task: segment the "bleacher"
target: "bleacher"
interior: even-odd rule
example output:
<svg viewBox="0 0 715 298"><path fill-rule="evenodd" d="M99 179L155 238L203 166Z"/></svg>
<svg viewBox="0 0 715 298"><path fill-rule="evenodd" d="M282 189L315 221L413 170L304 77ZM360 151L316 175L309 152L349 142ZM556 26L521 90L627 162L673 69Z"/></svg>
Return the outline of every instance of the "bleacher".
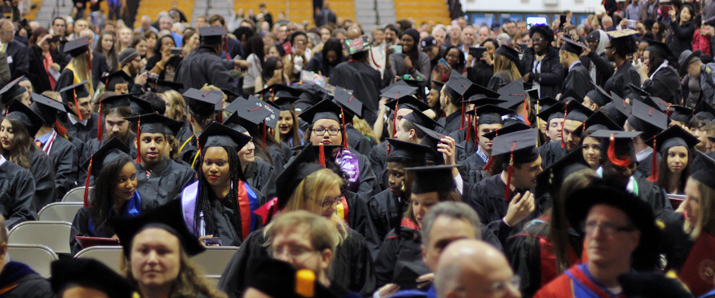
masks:
<svg viewBox="0 0 715 298"><path fill-rule="evenodd" d="M423 22L428 22L432 21L435 23L449 24L451 20L450 21L448 6L444 0L420 0L419 5L417 5L413 0L394 0L395 14L397 20L408 19L414 20L418 26Z"/></svg>
<svg viewBox="0 0 715 298"><path fill-rule="evenodd" d="M167 11L171 9L171 1L149 0L143 0L139 2L139 6L135 20L134 28L139 28L141 24L140 20L143 15L149 15L153 21L157 21L156 19L160 11ZM178 2L178 7L186 16L190 23L192 17L191 13L194 9L194 0L172 0Z"/></svg>

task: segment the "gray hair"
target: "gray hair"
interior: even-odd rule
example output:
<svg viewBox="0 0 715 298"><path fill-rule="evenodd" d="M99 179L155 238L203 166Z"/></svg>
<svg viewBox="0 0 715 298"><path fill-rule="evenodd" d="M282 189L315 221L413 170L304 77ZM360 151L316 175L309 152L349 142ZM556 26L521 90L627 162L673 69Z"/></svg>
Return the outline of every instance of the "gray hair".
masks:
<svg viewBox="0 0 715 298"><path fill-rule="evenodd" d="M440 31L445 34L447 33L440 27L435 27L433 30L431 35L433 35L438 31Z"/></svg>
<svg viewBox="0 0 715 298"><path fill-rule="evenodd" d="M478 239L481 239L481 223L478 215L472 207L465 203L461 202L453 202L440 202L430 209L425 216L422 221L421 238L424 245L429 244L429 237L432 226L438 217L443 216L453 219L465 220L469 222L473 227Z"/></svg>

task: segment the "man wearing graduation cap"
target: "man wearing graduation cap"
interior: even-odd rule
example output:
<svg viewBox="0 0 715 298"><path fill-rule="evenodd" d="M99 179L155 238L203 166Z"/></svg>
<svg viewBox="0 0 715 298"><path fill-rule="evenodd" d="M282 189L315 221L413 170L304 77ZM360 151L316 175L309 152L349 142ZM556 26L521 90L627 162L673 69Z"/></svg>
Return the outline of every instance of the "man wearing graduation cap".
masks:
<svg viewBox="0 0 715 298"><path fill-rule="evenodd" d="M700 58L702 54L700 50L693 52L690 50L684 50L681 54L678 60L680 66L679 73L682 77L687 73L692 78L699 81L703 101L711 105L712 105L715 99L715 63L703 63Z"/></svg>
<svg viewBox="0 0 715 298"><path fill-rule="evenodd" d="M233 79L225 62L220 56L225 47L226 29L222 27L201 27L199 31L201 42L200 47L196 49L192 55L188 56L179 64L174 81L183 84L184 88L201 88L206 84L212 85L224 89L228 89L235 93L240 92L232 82Z"/></svg>
<svg viewBox="0 0 715 298"><path fill-rule="evenodd" d="M638 131L642 133L633 139L636 152L636 160L638 164L637 170L633 175L637 178L647 178L652 176L652 169L660 164L661 155L651 147L646 144L646 142L667 128L668 119L666 115L655 108L649 106L640 101L633 101L632 115L627 120L624 125L624 131ZM652 181L657 181L657 177L654 177Z"/></svg>
<svg viewBox="0 0 715 298"><path fill-rule="evenodd" d="M464 118L463 101L465 100L464 95L473 84L466 78L453 69L448 82L444 86L440 93L440 105L446 116L439 119L438 123L441 127L436 129L437 132L445 134L449 134L453 132L464 128L465 123Z"/></svg>
<svg viewBox="0 0 715 298"><path fill-rule="evenodd" d="M535 146L538 134L538 129L527 129L506 134L495 137L492 152L492 156L500 156L503 170L502 172L482 180L471 188L462 198L478 212L481 221L491 229L503 243L517 224L521 223L537 214L541 213L543 206L534 199L534 194L529 190L536 186L536 177L542 170L541 159Z"/></svg>
<svg viewBox="0 0 715 298"><path fill-rule="evenodd" d="M599 86L596 86L596 88L588 92L584 98L582 104L589 109L593 111L596 111L607 104L610 100L610 95L603 89Z"/></svg>
<svg viewBox="0 0 715 298"><path fill-rule="evenodd" d="M131 77L123 70L118 71L113 73L106 76L103 80L106 86L106 91L110 91L114 92L118 94L125 94L129 93L129 84L133 81Z"/></svg>
<svg viewBox="0 0 715 298"><path fill-rule="evenodd" d="M571 100L561 111L565 114L563 127L561 131L561 140L549 142L538 149L543 160L542 166L549 167L564 156L578 147L581 142L581 135L577 133L583 124L594 112L584 106L576 100ZM555 112L559 105L555 105L543 112Z"/></svg>
<svg viewBox="0 0 715 298"><path fill-rule="evenodd" d="M563 84L562 93L563 94L570 90L574 91L581 99L585 96L587 92L593 89L594 83L591 78L587 69L581 62L579 58L586 46L583 45L573 40L565 37L561 39L566 42L561 48L559 53L561 65L566 69L568 69L568 72Z"/></svg>
<svg viewBox="0 0 715 298"><path fill-rule="evenodd" d="M60 90L60 94L63 102L71 111L67 111L67 113L59 115L58 120L62 126L68 129L68 134L86 143L93 139L97 139L97 131L99 120L99 115L91 110L91 95L85 86L87 82L82 82L67 87Z"/></svg>
<svg viewBox="0 0 715 298"><path fill-rule="evenodd" d="M615 63L616 68L614 74L604 83L603 88L606 92L611 94L615 93L621 96L625 96L629 88L629 84L640 85L640 76L637 70L632 64L628 57L637 51L638 47L634 35L638 33L635 30L628 29L624 30L606 32L611 38L608 42L605 53L608 61Z"/></svg>
<svg viewBox="0 0 715 298"><path fill-rule="evenodd" d="M221 103L222 96L215 93L198 90L199 89L190 88L182 94L187 101L189 119L192 135L185 139L178 139L181 143L179 151L179 158L187 164L192 166L197 158L197 153L199 149L197 145L199 136L207 126L216 121L216 106Z"/></svg>
<svg viewBox="0 0 715 298"><path fill-rule="evenodd" d="M347 50L350 56L350 60L342 62L331 71L329 80L331 84L350 90L354 90L353 95L361 100L364 106L363 117L371 126L375 122L378 109L379 95L379 91L383 85L380 73L368 64L368 59L370 59L370 43L367 36L361 36L344 42L344 46Z"/></svg>
<svg viewBox="0 0 715 298"><path fill-rule="evenodd" d="M561 140L561 133L563 126L563 122L565 121L563 112L565 108L565 103L550 98L548 99L540 99L538 103L541 108L537 116L542 120L541 129L543 131L545 130L546 137L548 138L548 142Z"/></svg>
<svg viewBox="0 0 715 298"><path fill-rule="evenodd" d="M142 195L142 209L146 210L155 208L166 203L176 197L184 187L196 180L195 171L189 167L178 163L165 156L167 136L172 135L183 125L179 122L157 114L152 113L143 115L125 118L128 122L137 123L139 135L135 138L135 145L137 149L137 160L136 166L137 178L137 191Z"/></svg>
<svg viewBox="0 0 715 298"><path fill-rule="evenodd" d="M459 163L465 166L462 178L467 178L464 182L468 185L476 185L482 177L482 175L474 175L478 172L484 170L492 155L493 141L483 135L500 130L504 125L501 118L503 115L510 114L511 110L488 104L480 106L473 110L465 113L469 115L475 115L478 119L475 124L477 135L474 137L476 142L471 142L465 145L466 158ZM479 144L475 147L473 143Z"/></svg>
<svg viewBox="0 0 715 298"><path fill-rule="evenodd" d="M530 126L532 125L531 121L531 101L528 93L524 87L523 79L520 78L502 87L498 90L499 98L505 101L497 105L500 107L514 111L509 115L507 115L505 120L509 119L518 121Z"/></svg>
<svg viewBox="0 0 715 298"><path fill-rule="evenodd" d="M28 265L10 260L10 256L8 253L8 227L6 227L6 222L4 218L0 216L0 289L4 290L3 297L35 297L50 298L55 297L52 291L51 286L49 281L34 271Z"/></svg>
<svg viewBox="0 0 715 298"><path fill-rule="evenodd" d="M57 121L58 115L67 113L67 111L62 103L48 97L34 93L31 93L34 103L29 107L45 120L41 127L34 137L37 145L52 159L55 173L55 185L56 199L60 199L70 190L75 187L78 176L79 155L84 148L78 148L62 134L66 132L59 133L56 129L61 127Z"/></svg>

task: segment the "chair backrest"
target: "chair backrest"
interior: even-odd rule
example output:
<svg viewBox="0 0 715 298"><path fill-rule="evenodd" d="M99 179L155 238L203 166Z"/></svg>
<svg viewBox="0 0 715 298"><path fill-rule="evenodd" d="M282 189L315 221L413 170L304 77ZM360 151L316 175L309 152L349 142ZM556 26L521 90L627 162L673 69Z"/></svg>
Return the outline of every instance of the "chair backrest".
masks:
<svg viewBox="0 0 715 298"><path fill-rule="evenodd" d="M13 261L22 263L28 266L42 276L48 279L51 275L50 264L53 261L58 260L58 256L48 247L41 245L17 244L8 244L8 254L11 260Z"/></svg>
<svg viewBox="0 0 715 298"><path fill-rule="evenodd" d="M217 247L206 247L206 251L193 257L192 261L203 270L205 277L210 278L220 276L223 272L226 266L237 251L239 247L225 246L221 246Z"/></svg>
<svg viewBox="0 0 715 298"><path fill-rule="evenodd" d="M58 221L27 221L17 225L9 232L8 239L8 244L25 244L44 245L51 249L57 254L64 253L71 253L69 242L70 241L71 223Z"/></svg>
<svg viewBox="0 0 715 298"><path fill-rule="evenodd" d="M80 186L72 189L66 193L62 199L62 202L83 202L84 200L84 191L85 187L84 186ZM89 191L90 191L95 187L91 186L90 185Z"/></svg>
<svg viewBox="0 0 715 298"><path fill-rule="evenodd" d="M54 203L51 203L42 208L38 213L38 221L56 221L73 222L74 218L78 211L83 207L83 203L77 202L58 202Z"/></svg>
<svg viewBox="0 0 715 298"><path fill-rule="evenodd" d="M123 275L123 272L121 272L122 250L122 246L93 246L82 250L75 255L75 258L89 258L97 260L111 268L117 272Z"/></svg>

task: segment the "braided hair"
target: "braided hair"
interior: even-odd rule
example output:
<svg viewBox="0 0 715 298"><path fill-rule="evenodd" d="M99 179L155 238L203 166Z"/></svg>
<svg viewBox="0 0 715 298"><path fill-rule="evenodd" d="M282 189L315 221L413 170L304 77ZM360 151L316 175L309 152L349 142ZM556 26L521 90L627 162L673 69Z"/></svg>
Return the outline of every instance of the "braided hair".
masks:
<svg viewBox="0 0 715 298"><path fill-rule="evenodd" d="M203 170L198 170L198 177L199 181L198 190L198 196L196 202L196 206L194 214L194 231L196 235L200 235L199 226L199 220L203 212L206 234L213 234L216 229L212 209L213 204L222 203L217 196L211 189L205 177ZM231 216L231 220L236 230L242 238L248 235L242 235L241 221L238 203L238 186L239 180L244 180L241 164L237 152L234 148L226 146L220 146L227 152L229 167L229 181L231 188L225 201L227 207L231 208L235 211L233 216ZM204 153L202 152L199 165L203 165L204 159Z"/></svg>

